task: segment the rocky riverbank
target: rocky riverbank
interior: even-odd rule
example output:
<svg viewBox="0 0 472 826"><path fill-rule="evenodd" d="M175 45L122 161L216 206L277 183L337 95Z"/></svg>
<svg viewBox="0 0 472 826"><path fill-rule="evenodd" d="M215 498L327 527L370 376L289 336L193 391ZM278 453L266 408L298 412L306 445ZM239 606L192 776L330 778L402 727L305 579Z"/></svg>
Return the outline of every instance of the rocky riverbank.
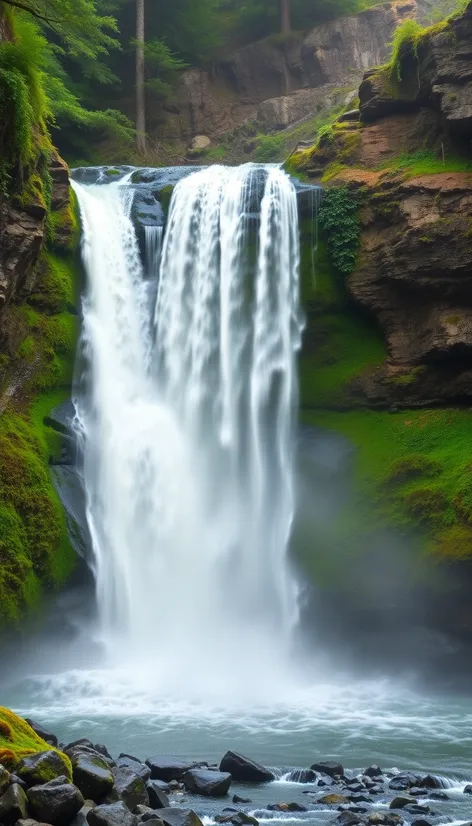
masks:
<svg viewBox="0 0 472 826"><path fill-rule="evenodd" d="M218 764L161 755L144 760L125 752L114 758L105 746L83 738L68 744L61 744L56 736L31 720L24 721L3 708L0 718L0 825L5 826L138 826L141 822L157 826L207 826L217 823L233 826L259 826L259 822L299 820L304 823L346 826L432 826L449 822L465 823L472 814L472 785L455 783L443 777L411 771L384 771L374 763L360 772L347 770L340 762L319 760L307 768L288 771L268 768L229 750ZM267 802L261 806L261 788Z"/></svg>

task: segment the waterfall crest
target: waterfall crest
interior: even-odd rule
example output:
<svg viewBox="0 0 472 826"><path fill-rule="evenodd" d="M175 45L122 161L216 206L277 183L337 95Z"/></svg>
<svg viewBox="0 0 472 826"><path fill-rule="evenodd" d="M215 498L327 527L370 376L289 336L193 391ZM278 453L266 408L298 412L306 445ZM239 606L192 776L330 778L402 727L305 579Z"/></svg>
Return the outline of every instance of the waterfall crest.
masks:
<svg viewBox="0 0 472 826"><path fill-rule="evenodd" d="M232 658L260 650L261 641L275 640L280 653L297 618L297 588L288 566L287 553L294 510L293 472L294 432L298 396L296 356L300 343L298 215L295 190L288 176L278 168L248 165L238 168L210 167L182 179L175 188L161 254L156 233L146 235L146 263L142 266L136 232L131 219L132 190L124 181L98 186L74 185L80 204L83 228L83 258L89 282L83 304L83 343L88 377L75 400L78 426L84 446L84 480L93 550L102 635L112 648L115 642L136 653L139 648L173 650L180 645L201 648L211 629L212 645L231 649ZM150 273L158 290L149 290Z"/></svg>

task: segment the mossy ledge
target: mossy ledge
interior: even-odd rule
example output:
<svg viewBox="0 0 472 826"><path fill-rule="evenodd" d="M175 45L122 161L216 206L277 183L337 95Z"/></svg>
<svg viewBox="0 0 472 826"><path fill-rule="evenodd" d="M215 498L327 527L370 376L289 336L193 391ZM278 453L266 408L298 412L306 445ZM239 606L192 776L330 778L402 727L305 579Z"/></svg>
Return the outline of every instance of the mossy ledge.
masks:
<svg viewBox="0 0 472 826"><path fill-rule="evenodd" d="M1 264L8 280L3 282L0 298L0 627L11 626L39 609L43 592L64 585L74 568L75 554L68 536L66 519L49 471L49 463L60 451L60 435L43 423L53 407L69 397L78 328L76 310L78 222L76 203L68 180L68 170L53 149L48 130L48 106L42 83L42 76L20 40L16 41L12 19L12 41L0 42L0 107L7 114L8 129L4 132L0 146L0 220L2 235Z"/></svg>

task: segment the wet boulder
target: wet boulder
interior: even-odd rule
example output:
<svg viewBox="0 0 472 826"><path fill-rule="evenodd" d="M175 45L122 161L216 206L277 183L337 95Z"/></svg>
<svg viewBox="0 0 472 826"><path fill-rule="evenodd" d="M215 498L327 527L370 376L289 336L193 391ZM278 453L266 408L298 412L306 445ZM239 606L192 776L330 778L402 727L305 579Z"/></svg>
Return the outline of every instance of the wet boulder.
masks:
<svg viewBox="0 0 472 826"><path fill-rule="evenodd" d="M187 790L191 793L209 797L222 797L227 794L232 782L232 778L231 773L208 770L190 769L183 777L183 782Z"/></svg>
<svg viewBox="0 0 472 826"><path fill-rule="evenodd" d="M50 732L46 729L40 724L36 722L29 718L25 718L25 721L42 740L56 748L58 747L58 740L57 736Z"/></svg>
<svg viewBox="0 0 472 826"><path fill-rule="evenodd" d="M419 788L428 789L439 789L443 788L443 784L442 780L438 777L428 774L419 781L418 786Z"/></svg>
<svg viewBox="0 0 472 826"><path fill-rule="evenodd" d="M304 769L302 770L298 769L290 772L287 777L287 781L291 782L304 784L309 783L313 783L316 779L316 774L313 770L309 769Z"/></svg>
<svg viewBox="0 0 472 826"><path fill-rule="evenodd" d="M159 812L158 817L164 822L165 826L203 826L202 822L196 813L191 809L168 807L170 808L160 809Z"/></svg>
<svg viewBox="0 0 472 826"><path fill-rule="evenodd" d="M113 770L114 786L110 794L114 799L109 802L116 802L121 799L132 812L138 805L148 805L149 801L148 793L143 779L132 770L125 767L118 767Z"/></svg>
<svg viewBox="0 0 472 826"><path fill-rule="evenodd" d="M156 780L160 780L168 783L175 780L180 780L186 772L194 768L200 767L195 761L186 761L171 757L165 756L152 758L146 760L146 765L151 769L151 779Z"/></svg>
<svg viewBox="0 0 472 826"><path fill-rule="evenodd" d="M222 760L219 767L221 772L228 772L236 782L247 782L262 783L274 781L275 776L271 771L250 759L232 751L228 751Z"/></svg>
<svg viewBox="0 0 472 826"><path fill-rule="evenodd" d="M34 786L27 791L28 801L32 813L39 821L57 826L62 826L71 822L81 810L84 803L84 799L81 793L73 784L69 782L67 777L63 776L55 779L46 784Z"/></svg>
<svg viewBox="0 0 472 826"><path fill-rule="evenodd" d="M80 752L74 754L72 758L73 777L73 781L84 797L92 800L96 802L101 801L112 789L114 785L114 778L110 767L105 758L96 753Z"/></svg>
<svg viewBox="0 0 472 826"><path fill-rule="evenodd" d="M327 805L336 805L347 804L351 801L347 796L339 793L330 793L317 800L317 803Z"/></svg>
<svg viewBox="0 0 472 826"><path fill-rule="evenodd" d="M389 788L396 791L403 791L413 786L418 786L421 780L421 776L415 774L411 772L403 772L396 775L392 779L389 784Z"/></svg>
<svg viewBox="0 0 472 826"><path fill-rule="evenodd" d="M327 775L333 778L344 775L344 767L340 763L332 761L322 761L320 762L314 763L311 767L312 770L319 773Z"/></svg>
<svg viewBox="0 0 472 826"><path fill-rule="evenodd" d="M53 750L26 756L21 762L17 771L20 778L30 786L38 785L46 783L53 779L64 775L70 779L70 764L60 752Z"/></svg>
<svg viewBox="0 0 472 826"><path fill-rule="evenodd" d="M266 807L269 811L292 812L305 812L309 810L306 807L296 802L290 803L280 803L270 804Z"/></svg>
<svg viewBox="0 0 472 826"><path fill-rule="evenodd" d="M391 802L389 808L392 809L402 809L411 804L415 804L416 802L415 798L411 797L403 796L396 796Z"/></svg>
<svg viewBox="0 0 472 826"><path fill-rule="evenodd" d="M169 799L161 784L165 786L168 790L168 786L161 781L151 779L146 784L146 789L148 796L149 805L152 810L155 810L163 808L168 808L170 805Z"/></svg>
<svg viewBox="0 0 472 826"><path fill-rule="evenodd" d="M4 826L13 826L19 819L27 817L27 799L24 790L17 784L11 784L0 799L0 823Z"/></svg>
<svg viewBox="0 0 472 826"><path fill-rule="evenodd" d="M145 783L151 778L151 769L145 764L138 760L127 755L121 755L116 761L116 766L123 768L127 768L131 770L136 774L142 778Z"/></svg>
<svg viewBox="0 0 472 826"><path fill-rule="evenodd" d="M244 798L237 795L233 795L232 802L238 804L248 804L252 802L252 800L248 798Z"/></svg>
<svg viewBox="0 0 472 826"><path fill-rule="evenodd" d="M138 822L137 816L131 813L125 804L121 801L107 805L100 805L89 811L87 815L87 819L89 826L137 826Z"/></svg>
<svg viewBox="0 0 472 826"><path fill-rule="evenodd" d="M372 764L372 765L365 769L364 774L367 777L372 778L376 778L381 777L383 773L381 768L376 764Z"/></svg>
<svg viewBox="0 0 472 826"><path fill-rule="evenodd" d="M401 826L404 822L403 818L399 815L388 812L373 812L368 816L367 821L368 826Z"/></svg>

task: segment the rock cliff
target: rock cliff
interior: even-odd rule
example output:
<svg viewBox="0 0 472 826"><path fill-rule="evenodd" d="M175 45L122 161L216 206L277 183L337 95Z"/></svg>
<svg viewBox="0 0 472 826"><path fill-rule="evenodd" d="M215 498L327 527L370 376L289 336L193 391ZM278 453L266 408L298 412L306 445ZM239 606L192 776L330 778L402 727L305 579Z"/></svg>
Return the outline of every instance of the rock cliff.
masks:
<svg viewBox="0 0 472 826"><path fill-rule="evenodd" d="M397 0L387 2L356 15L344 18L319 26L304 34L294 34L283 40L271 38L244 47L218 62L210 73L195 69L184 73L176 101L162 113L155 126L158 138L188 142L196 135L206 135L213 139L219 138L247 121L260 121L267 131L286 127L295 122L314 115L325 107L323 98L332 95L333 89L352 89L357 86L365 70L382 62L388 57L389 47L394 30L401 21L417 14L416 0Z"/></svg>

